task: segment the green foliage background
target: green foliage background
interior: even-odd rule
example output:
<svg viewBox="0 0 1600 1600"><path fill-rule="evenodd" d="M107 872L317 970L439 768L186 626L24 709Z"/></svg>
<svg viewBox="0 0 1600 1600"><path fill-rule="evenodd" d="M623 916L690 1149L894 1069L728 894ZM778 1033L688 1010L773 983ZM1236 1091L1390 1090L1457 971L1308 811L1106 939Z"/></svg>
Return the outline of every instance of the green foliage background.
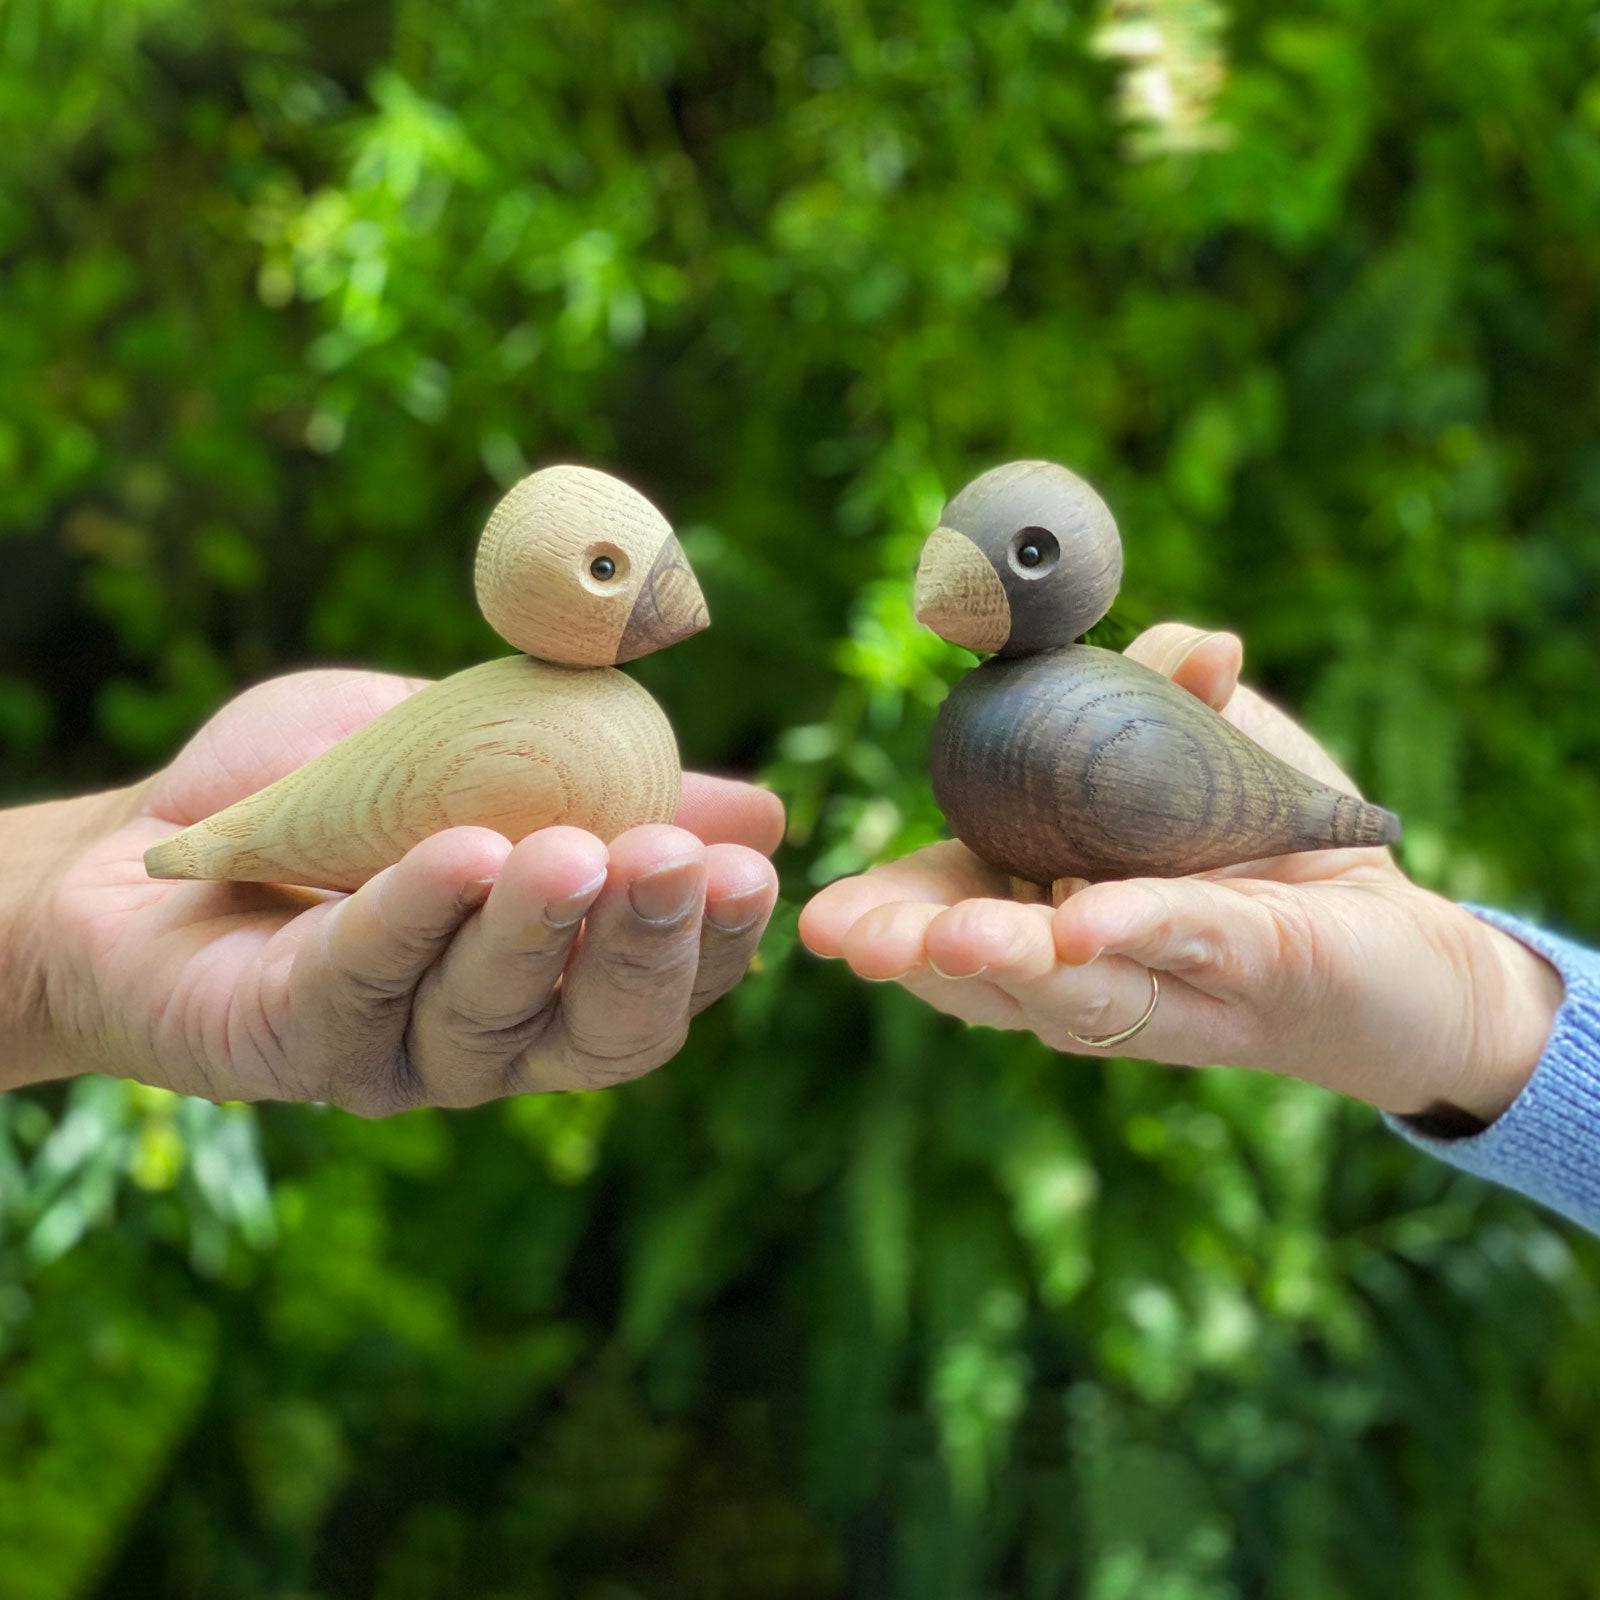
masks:
<svg viewBox="0 0 1600 1600"><path fill-rule="evenodd" d="M827 1596L1147 1600L1562 1600L1600 1593L1600 1252L1532 1207L1428 1164L1330 1096L1240 1074L1087 1067L1012 1037L967 1032L796 954L792 910L815 882L936 832L920 761L930 714L960 661L909 621L910 563L944 496L979 468L1020 453L1068 460L1102 485L1125 529L1129 624L1175 615L1241 630L1255 680L1296 708L1408 823L1407 866L1426 882L1600 936L1600 708L1593 690L1600 555L1600 26L1591 0L1173 0L1101 10L1049 0L639 0L2 0L0 60L0 756L12 797L126 780L152 767L239 684L311 660L444 673L494 648L470 604L469 554L499 487L540 461L578 457L622 470L683 527L717 625L638 670L671 709L693 764L764 770L792 805L786 901L756 977L702 1021L674 1066L627 1090L371 1124L309 1108L217 1109L102 1080L10 1098L0 1115L0 1594L272 1600L823 1600ZM1197 103L1152 121L1147 52L1159 45Z"/></svg>

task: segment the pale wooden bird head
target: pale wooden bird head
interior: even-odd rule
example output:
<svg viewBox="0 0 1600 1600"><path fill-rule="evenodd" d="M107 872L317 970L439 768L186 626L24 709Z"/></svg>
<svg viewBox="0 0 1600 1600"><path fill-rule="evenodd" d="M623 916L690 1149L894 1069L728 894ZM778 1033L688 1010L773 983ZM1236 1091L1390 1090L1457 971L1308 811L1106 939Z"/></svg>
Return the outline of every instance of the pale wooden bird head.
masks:
<svg viewBox="0 0 1600 1600"><path fill-rule="evenodd" d="M1104 617L1118 591L1122 569L1121 541L1109 509L1090 485L1063 467L1041 460L1004 464L976 479L952 499L921 550L915 585L916 618L942 638L977 652L1016 657L1071 643Z"/></svg>
<svg viewBox="0 0 1600 1600"><path fill-rule="evenodd" d="M479 543L475 579L479 608L494 630L516 649L550 663L600 667L633 660L693 635L709 625L708 611L697 580L670 525L650 501L622 481L586 466L558 465L531 474L506 493L493 512Z"/></svg>

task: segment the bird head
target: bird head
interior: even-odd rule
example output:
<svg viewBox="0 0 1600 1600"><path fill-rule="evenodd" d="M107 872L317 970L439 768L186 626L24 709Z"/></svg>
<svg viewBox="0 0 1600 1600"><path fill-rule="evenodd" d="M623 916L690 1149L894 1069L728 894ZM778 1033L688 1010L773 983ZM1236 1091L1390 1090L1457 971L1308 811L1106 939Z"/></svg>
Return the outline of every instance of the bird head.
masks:
<svg viewBox="0 0 1600 1600"><path fill-rule="evenodd" d="M943 639L981 653L1022 656L1073 642L1105 616L1117 592L1123 567L1120 540L1112 514L1092 487L1067 469L1049 462L1029 461L1004 464L974 480L949 503L920 553L915 589L916 618Z"/></svg>
<svg viewBox="0 0 1600 1600"><path fill-rule="evenodd" d="M633 660L686 638L709 626L709 614L698 582L671 527L652 503L622 481L588 467L561 465L543 469L520 481L504 496L489 519L478 548L475 579L480 610L498 634L517 649L546 661L577 666L608 665Z"/></svg>

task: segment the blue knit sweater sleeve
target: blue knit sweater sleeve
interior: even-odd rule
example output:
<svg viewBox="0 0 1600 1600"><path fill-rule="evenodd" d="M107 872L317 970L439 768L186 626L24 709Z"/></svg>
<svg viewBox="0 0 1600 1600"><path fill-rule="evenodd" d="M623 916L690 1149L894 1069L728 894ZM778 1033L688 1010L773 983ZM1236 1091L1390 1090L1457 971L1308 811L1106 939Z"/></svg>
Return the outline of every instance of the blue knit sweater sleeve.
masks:
<svg viewBox="0 0 1600 1600"><path fill-rule="evenodd" d="M1404 1118L1386 1117L1388 1124L1414 1144L1446 1162L1542 1202L1591 1231L1600 1233L1600 954L1506 915L1473 907L1475 913L1546 957L1564 977L1566 992L1545 1051L1526 1087L1512 1105L1483 1132L1460 1138L1435 1138L1422 1133Z"/></svg>

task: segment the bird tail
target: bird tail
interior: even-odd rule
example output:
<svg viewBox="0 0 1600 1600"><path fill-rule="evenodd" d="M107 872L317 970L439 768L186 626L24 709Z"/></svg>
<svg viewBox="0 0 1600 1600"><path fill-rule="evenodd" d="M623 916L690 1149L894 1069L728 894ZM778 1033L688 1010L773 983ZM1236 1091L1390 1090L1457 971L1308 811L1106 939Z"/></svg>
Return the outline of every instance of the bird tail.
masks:
<svg viewBox="0 0 1600 1600"><path fill-rule="evenodd" d="M144 853L144 863L147 874L152 878L173 879L193 878L205 875L196 845L195 829L188 829L152 846Z"/></svg>
<svg viewBox="0 0 1600 1600"><path fill-rule="evenodd" d="M1394 813L1353 795L1339 793L1334 800L1328 822L1333 847L1367 847L1392 845L1400 839L1402 830L1400 818Z"/></svg>
<svg viewBox="0 0 1600 1600"><path fill-rule="evenodd" d="M257 847L256 830L244 825L253 796L214 817L200 821L146 849L143 860L147 874L152 878L173 879L279 881L279 874L271 870L279 864ZM241 812L247 813L232 826L216 827L217 818L234 819Z"/></svg>

